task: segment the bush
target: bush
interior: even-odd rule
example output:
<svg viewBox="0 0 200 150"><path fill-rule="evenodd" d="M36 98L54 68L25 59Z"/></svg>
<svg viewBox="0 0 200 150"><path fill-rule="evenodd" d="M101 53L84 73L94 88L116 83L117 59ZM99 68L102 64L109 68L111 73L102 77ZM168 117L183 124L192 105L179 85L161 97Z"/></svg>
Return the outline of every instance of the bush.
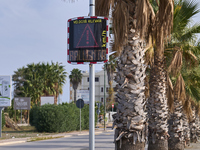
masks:
<svg viewBox="0 0 200 150"><path fill-rule="evenodd" d="M5 116L3 110L2 113L2 129L5 125Z"/></svg>
<svg viewBox="0 0 200 150"><path fill-rule="evenodd" d="M72 103L69 104L67 103L60 105L49 105L51 104L40 106L35 106L31 109L30 114L30 124L36 127L37 131L42 132L62 132L78 130L80 129L80 109L76 107L76 105ZM81 110L81 128L82 130L89 129L89 105L85 105Z"/></svg>

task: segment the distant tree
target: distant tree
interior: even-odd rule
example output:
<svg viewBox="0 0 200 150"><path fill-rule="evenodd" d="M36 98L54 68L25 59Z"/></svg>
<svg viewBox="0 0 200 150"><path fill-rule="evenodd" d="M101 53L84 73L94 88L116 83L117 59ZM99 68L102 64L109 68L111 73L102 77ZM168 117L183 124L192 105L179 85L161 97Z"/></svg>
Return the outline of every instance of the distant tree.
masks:
<svg viewBox="0 0 200 150"><path fill-rule="evenodd" d="M69 74L70 81L72 84L74 91L74 101L76 104L76 91L78 86L81 82L82 78L82 75L81 70L80 70L76 68L72 70L70 76Z"/></svg>
<svg viewBox="0 0 200 150"><path fill-rule="evenodd" d="M48 96L52 95L56 97L54 103L57 104L57 99L58 95L62 93L62 88L66 80L67 73L65 71L64 66L63 66L58 63L54 64L52 61L51 64L47 63L48 64L43 63L33 64L35 63L29 64L25 67L20 68L15 71L13 77L14 85L15 89L14 90L15 96L27 97L31 97L31 102L33 103L31 104L40 102L40 97L43 96Z"/></svg>
<svg viewBox="0 0 200 150"><path fill-rule="evenodd" d="M109 88L108 92L109 94L108 108L109 106L110 108L111 104L114 104L114 92L113 87L114 73L116 69L117 64L116 61L116 57L114 55L110 55L112 56L109 56L109 60L108 62L104 64L105 69L106 68L108 80Z"/></svg>

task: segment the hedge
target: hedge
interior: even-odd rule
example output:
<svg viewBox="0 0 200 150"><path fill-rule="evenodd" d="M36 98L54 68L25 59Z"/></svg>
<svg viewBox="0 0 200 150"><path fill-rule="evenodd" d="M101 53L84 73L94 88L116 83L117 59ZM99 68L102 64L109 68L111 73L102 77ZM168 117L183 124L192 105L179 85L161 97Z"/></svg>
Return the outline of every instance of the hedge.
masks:
<svg viewBox="0 0 200 150"><path fill-rule="evenodd" d="M2 129L5 125L5 116L3 110L2 113Z"/></svg>
<svg viewBox="0 0 200 150"><path fill-rule="evenodd" d="M76 105L72 103L69 104L67 103L60 105L49 105L51 104L40 106L35 106L31 109L30 114L30 124L36 127L37 131L40 132L64 132L78 130L80 129L80 109L76 107ZM84 105L84 106L81 110L81 128L82 130L89 129L89 105Z"/></svg>

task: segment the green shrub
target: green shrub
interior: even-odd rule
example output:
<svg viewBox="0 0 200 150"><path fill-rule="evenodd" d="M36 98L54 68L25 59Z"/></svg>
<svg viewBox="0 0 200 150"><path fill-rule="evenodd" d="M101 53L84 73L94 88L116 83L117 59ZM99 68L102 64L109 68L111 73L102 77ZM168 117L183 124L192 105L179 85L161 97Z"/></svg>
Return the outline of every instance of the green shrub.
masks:
<svg viewBox="0 0 200 150"><path fill-rule="evenodd" d="M3 110L2 112L2 129L4 127L5 123L5 116Z"/></svg>
<svg viewBox="0 0 200 150"><path fill-rule="evenodd" d="M35 106L31 109L30 114L30 124L36 127L37 131L42 132L64 132L69 131L80 130L80 109L76 107L76 105L72 103L69 104L67 103L60 105L51 105ZM82 130L89 129L89 105L85 105L81 110L81 128Z"/></svg>

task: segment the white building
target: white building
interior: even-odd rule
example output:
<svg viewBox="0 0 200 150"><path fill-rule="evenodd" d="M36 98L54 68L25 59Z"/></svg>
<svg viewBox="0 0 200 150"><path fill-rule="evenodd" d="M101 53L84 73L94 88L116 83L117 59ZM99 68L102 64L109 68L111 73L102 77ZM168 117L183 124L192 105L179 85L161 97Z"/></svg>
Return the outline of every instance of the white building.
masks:
<svg viewBox="0 0 200 150"><path fill-rule="evenodd" d="M102 102L104 101L104 91L105 89L106 91L106 98L108 97L108 93L109 85L107 79L107 72L105 72L106 82L106 87L104 90L104 70L97 72L95 72L95 101ZM86 103L89 103L89 72L85 71L82 72L83 75L81 85L80 83L77 89L77 92L76 99L82 98ZM74 91L71 84L70 85L70 102L74 101ZM116 83L114 80L113 82L113 87L117 86L116 85Z"/></svg>

